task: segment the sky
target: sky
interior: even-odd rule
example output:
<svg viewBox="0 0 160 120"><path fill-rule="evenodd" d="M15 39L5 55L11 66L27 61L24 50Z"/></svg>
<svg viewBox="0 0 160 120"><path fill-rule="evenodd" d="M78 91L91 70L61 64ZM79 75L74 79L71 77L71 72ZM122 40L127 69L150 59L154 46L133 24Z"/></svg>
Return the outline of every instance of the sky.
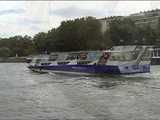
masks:
<svg viewBox="0 0 160 120"><path fill-rule="evenodd" d="M150 10L158 8L160 9L160 1L0 1L0 38L9 37L17 35L22 35L22 36L26 35L33 36L39 32L46 32L51 29L53 28L57 28L60 24L62 21L67 20L78 18L80 17L91 16L98 18L102 18L110 16L126 16L133 13L137 13L137 12Z"/></svg>

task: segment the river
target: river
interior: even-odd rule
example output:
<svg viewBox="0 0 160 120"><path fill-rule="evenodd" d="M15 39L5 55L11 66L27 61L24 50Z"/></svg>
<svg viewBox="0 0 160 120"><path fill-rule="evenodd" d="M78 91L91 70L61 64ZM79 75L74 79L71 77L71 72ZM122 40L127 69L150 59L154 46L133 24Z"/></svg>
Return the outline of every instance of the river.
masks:
<svg viewBox="0 0 160 120"><path fill-rule="evenodd" d="M91 76L81 76L58 74L40 74L32 72L27 68L27 64L23 63L0 63L0 120L160 120L160 66L151 66L151 73L143 74L125 75L121 75Z"/></svg>

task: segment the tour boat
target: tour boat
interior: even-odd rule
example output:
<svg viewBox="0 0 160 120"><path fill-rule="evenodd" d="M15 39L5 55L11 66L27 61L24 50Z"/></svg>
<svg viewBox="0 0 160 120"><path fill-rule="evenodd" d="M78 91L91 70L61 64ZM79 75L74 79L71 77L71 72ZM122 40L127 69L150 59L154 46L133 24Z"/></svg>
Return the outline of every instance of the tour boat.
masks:
<svg viewBox="0 0 160 120"><path fill-rule="evenodd" d="M152 53L151 47L147 46L139 46L133 45L135 46L128 45L130 46L115 46L108 50L94 51L88 51L68 52L59 52L51 53L49 57L48 58L38 59L34 59L28 67L30 69L34 71L43 72L52 72L57 73L55 72L64 73L89 73L104 74L108 73L109 74L123 74L142 73L146 73L150 72L150 71L151 51Z"/></svg>

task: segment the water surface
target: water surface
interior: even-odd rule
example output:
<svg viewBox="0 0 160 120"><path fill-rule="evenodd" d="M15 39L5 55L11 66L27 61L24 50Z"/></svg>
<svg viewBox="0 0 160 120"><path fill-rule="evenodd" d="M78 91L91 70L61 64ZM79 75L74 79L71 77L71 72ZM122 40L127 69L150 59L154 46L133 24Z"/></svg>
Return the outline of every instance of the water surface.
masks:
<svg viewBox="0 0 160 120"><path fill-rule="evenodd" d="M121 75L93 76L81 76L58 74L40 74L31 72L26 66L28 64L20 63L1 63L0 66L0 120L159 120L160 118L160 66L151 66L151 73L143 74L125 75Z"/></svg>

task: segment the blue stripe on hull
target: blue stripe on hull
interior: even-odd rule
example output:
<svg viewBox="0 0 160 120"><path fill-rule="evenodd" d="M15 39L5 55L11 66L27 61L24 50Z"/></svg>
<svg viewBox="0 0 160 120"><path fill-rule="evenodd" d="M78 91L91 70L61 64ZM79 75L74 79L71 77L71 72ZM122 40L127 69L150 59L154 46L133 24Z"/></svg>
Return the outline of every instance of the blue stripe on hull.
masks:
<svg viewBox="0 0 160 120"><path fill-rule="evenodd" d="M31 66L28 68L40 69L45 70L62 71L73 72L77 72L92 73L105 73L116 74L120 74L120 70L119 70L118 66L106 65L108 66L96 65L54 65L50 66Z"/></svg>
<svg viewBox="0 0 160 120"><path fill-rule="evenodd" d="M136 67L132 65L128 65L126 69L126 66L123 66L119 67L121 66L105 65L52 65L46 66L48 65L44 66L31 66L28 68L32 69L36 69L41 71L42 70L48 70L46 71L50 70L54 72L55 71L60 71L73 72L90 73L101 73L118 74L126 74L141 73L145 73L150 72L150 66L149 64L145 64L143 65L139 65L135 68Z"/></svg>

